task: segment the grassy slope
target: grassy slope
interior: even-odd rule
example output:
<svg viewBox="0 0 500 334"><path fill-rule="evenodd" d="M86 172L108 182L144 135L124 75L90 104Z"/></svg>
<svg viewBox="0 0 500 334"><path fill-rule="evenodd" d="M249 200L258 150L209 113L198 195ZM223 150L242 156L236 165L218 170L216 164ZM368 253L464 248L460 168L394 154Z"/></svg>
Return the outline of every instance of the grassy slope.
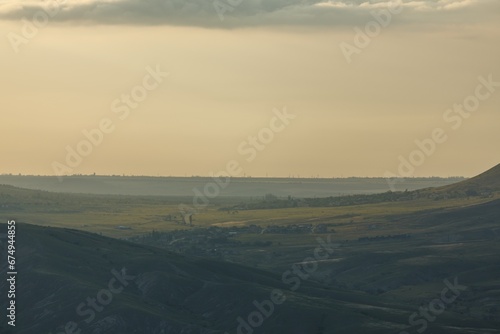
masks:
<svg viewBox="0 0 500 334"><path fill-rule="evenodd" d="M69 321L76 321L88 332L99 329L109 333L177 333L190 328L186 333L234 333L237 325L235 319L239 316L245 317L254 310L252 300L265 300L274 288L284 289L288 299L259 330L263 333L396 333L406 325L408 317L420 304L433 299L443 286L440 280L458 274L461 282L469 287L460 303L455 304L437 321L430 325L433 333L481 333L480 328L499 328L497 321L483 318L495 304L499 285L495 240L485 248L476 243L477 251L468 246L469 254L452 253L454 244L437 240L437 245L451 246L452 250L439 250L438 269L424 257L432 257L432 250L418 238L410 243L369 243L365 246L341 249L337 255L349 257L348 268L336 266L321 266L318 273L339 281L344 274L353 282L359 284L386 285L403 274L414 274L413 280L377 296L364 293L322 287L306 281L296 294L288 291L278 275L247 267L203 259L189 258L151 247L137 245L80 231L19 224L18 229L18 302L19 308L17 333L54 333ZM87 327L74 310L78 304L107 286L113 268L118 269L124 267L137 278L123 293L115 296L113 302ZM475 215L474 210L482 210L486 220L498 218L498 202L465 209L464 219L457 221L456 216L462 216L461 211L451 210L437 218L441 224L440 229L447 230L469 223L468 218ZM423 217L401 216L400 223L436 225L431 219L436 215L429 215L424 222L418 220ZM480 254L483 260L473 268L469 267ZM6 283L0 282L0 289L4 291ZM461 242L473 242L476 237ZM367 250L375 257L366 256ZM464 327L472 328L465 332Z"/></svg>
<svg viewBox="0 0 500 334"><path fill-rule="evenodd" d="M204 226L232 221L248 224L278 224L335 222L335 237L344 243L338 253L339 262L322 265L316 278L329 285L378 294L378 298L364 294L335 292L335 298L323 298L326 292L313 287L298 291L304 294L291 298L295 302L281 309L284 314L273 318L270 326L285 326L288 318L304 315L311 326L318 326L318 315L336 313L341 316L326 317L327 329L357 324L365 327L362 332L376 332L376 323L393 327L395 323L404 324L413 310L432 299L443 287L442 279L457 276L471 288L463 295L464 300L454 306L433 325L433 333L449 332L466 333L464 329L455 330L445 328L452 325L480 328L500 328L497 319L500 286L498 257L499 203L488 198L473 197L438 200L418 199L413 201L332 208L302 208L252 211L231 215L210 208L196 217L195 223ZM178 329L189 323L198 328L205 326L227 330L236 327L235 316L248 313L256 291L263 291L262 300L272 286L280 286L279 276L246 268L202 260L185 259L160 250L137 246L76 231L26 226L25 250L20 253L24 267L34 285L26 284L25 304L30 305L34 299L40 301L37 307L26 309L26 318L40 315L34 323L38 334L57 323L75 319L74 307L87 296L93 295L109 281L111 268L123 266L151 276L156 283L167 280L168 286L160 286L147 296L136 288L117 297L120 302L111 304L102 314L122 323L137 325L141 316L151 323L166 317ZM171 230L186 227L162 221L161 216L176 211L178 199L116 196L63 195L0 186L0 209L3 216L54 226L67 226L117 236L148 232L152 229ZM268 261L263 267L280 272L307 256L314 244L315 235L246 235L239 238L253 240L268 239L279 245L267 250L249 249L238 261L256 265L264 259ZM481 176L451 186L425 191L440 192L464 192L470 189L498 191L498 166ZM182 289L185 284L199 288L198 294L178 296L177 304L171 302L165 291ZM413 238L406 240L385 240L358 242L358 237L375 237L410 232ZM393 300L392 311L359 311L363 304L387 303L387 299ZM200 314L217 307L223 310L231 309L232 313L205 318ZM189 272L188 278L167 270L172 262ZM213 277L211 290L200 288L200 277ZM179 300L190 300L189 313L179 314ZM196 309L201 300L208 299L219 296L209 307ZM115 225L134 225L132 232L115 230ZM270 251L283 254L277 258L269 258ZM300 314L286 313L298 308Z"/></svg>
<svg viewBox="0 0 500 334"><path fill-rule="evenodd" d="M500 163L490 169L470 179L459 182L458 183L433 189L432 191L442 193L454 193L452 192L464 193L469 190L472 190L478 192L500 192Z"/></svg>
<svg viewBox="0 0 500 334"><path fill-rule="evenodd" d="M261 327L262 333L317 333L319 327L324 327L323 333L349 333L353 332L381 333L380 324L390 330L396 330L399 322L404 323L405 317L397 303L387 303L369 295L322 288L306 282L296 293L286 289L277 275L243 266L201 259L188 258L150 247L136 245L79 231L19 224L17 229L18 285L18 322L15 333L54 333L69 321L77 321L87 333L99 328L107 333L160 333L162 329L167 333L180 333L190 327L185 333L212 333L235 332L237 316L245 317L254 310L253 300L261 301L269 298L271 289L278 288L286 292L288 300L277 308L275 314ZM122 293L114 296L114 300L87 326L75 312L76 306L106 287L112 277L111 270L125 268L137 278ZM3 292L6 287L2 280L0 287ZM289 320L294 318L297 322L292 324ZM375 310L365 312L366 308Z"/></svg>

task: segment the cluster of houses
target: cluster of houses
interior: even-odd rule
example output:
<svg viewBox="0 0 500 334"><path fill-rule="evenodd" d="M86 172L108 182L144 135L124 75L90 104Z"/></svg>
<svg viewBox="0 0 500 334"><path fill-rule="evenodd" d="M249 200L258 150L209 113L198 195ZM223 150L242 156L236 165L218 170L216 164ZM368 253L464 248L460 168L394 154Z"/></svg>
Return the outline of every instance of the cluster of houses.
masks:
<svg viewBox="0 0 500 334"><path fill-rule="evenodd" d="M271 234L303 234L318 233L322 234L328 232L328 224L320 224L316 225L310 224L294 224L290 225L277 225L269 226L261 230L261 235L266 233Z"/></svg>
<svg viewBox="0 0 500 334"><path fill-rule="evenodd" d="M411 238L411 235L409 234L400 234L396 235L383 235L371 237L362 237L358 238L358 241L362 242L365 241L381 241L391 239L406 239Z"/></svg>
<svg viewBox="0 0 500 334"><path fill-rule="evenodd" d="M185 253L202 256L205 255L216 256L233 255L239 253L239 248L247 246L253 246L266 247L272 245L268 242L256 242L248 244L235 239L236 235L251 234L300 234L323 233L328 233L328 224L292 224L290 225L278 225L263 227L257 225L253 225L237 227L218 227L214 226L207 228L201 228L164 232L154 231L146 235L130 237L128 240L139 243L157 246L181 253Z"/></svg>

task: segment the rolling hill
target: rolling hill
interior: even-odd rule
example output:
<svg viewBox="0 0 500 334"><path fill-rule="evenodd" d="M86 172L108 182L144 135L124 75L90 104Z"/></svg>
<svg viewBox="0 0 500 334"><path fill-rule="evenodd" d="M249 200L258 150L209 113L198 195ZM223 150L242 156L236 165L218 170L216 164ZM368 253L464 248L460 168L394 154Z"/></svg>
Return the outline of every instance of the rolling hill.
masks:
<svg viewBox="0 0 500 334"><path fill-rule="evenodd" d="M26 224L40 219L45 225L55 217L69 226L84 229L80 223L102 226L118 223L122 218L145 221L143 214L176 200L148 197L68 195L0 186L0 214L12 217L30 217L18 219L16 250L18 277L16 299L18 308L16 331L0 322L0 333L40 334L129 333L168 334L173 333L226 334L279 333L302 334L351 333L395 334L408 329L408 318L419 306L433 300L443 288L443 280L456 278L469 288L436 321L428 324L430 333L500 333L497 310L500 303L500 264L498 260L500 233L500 200L495 198L499 189L500 165L476 177L450 186L404 193L409 199L383 201L385 194L377 197L378 203L345 206L346 214L333 216L327 212L314 219L336 227L330 231L341 244L333 260L322 263L309 279L300 280L300 288L292 291L281 275L311 253L309 242L296 244L298 240L314 242L319 235L265 235L266 240L274 241L273 246L266 249L256 246L244 252L237 248L232 263L178 254L146 244L139 244L73 229ZM267 318L265 305L277 289L287 297L283 303L275 304ZM240 264L255 263L255 259L269 259L265 270ZM302 222L292 217L306 209L291 208L285 220ZM246 241L263 240L263 235L240 236ZM225 218L229 214L213 209L210 214ZM7 282L3 278L0 282L0 291L7 291ZM6 277L7 267L3 260L0 275ZM308 208L314 214L322 213L324 208ZM0 307L7 307L6 298L1 298ZM84 221L88 217L97 217L95 221ZM134 204L138 211L130 210Z"/></svg>
<svg viewBox="0 0 500 334"><path fill-rule="evenodd" d="M487 192L500 192L500 163L494 167L470 179L465 180L451 185L441 187L437 189L437 191L448 192L480 193Z"/></svg>
<svg viewBox="0 0 500 334"><path fill-rule="evenodd" d="M269 299L275 289L282 291L287 301L274 306L275 310L258 328L260 333L379 333L395 330L405 321L403 312L369 295L324 288L304 281L297 291L292 291L283 283L278 275L240 265L195 258L189 258L151 247L143 246L79 231L23 224L17 224L17 265L18 277L16 302L18 306L17 323L14 333L28 334L71 333L107 333L159 333L237 333L238 317L248 320L248 316L257 310L255 303L261 303ZM1 280L0 291L6 291L6 280ZM1 271L2 278L6 276L6 266ZM3 297L2 308L7 306ZM2 333L7 330L5 324Z"/></svg>

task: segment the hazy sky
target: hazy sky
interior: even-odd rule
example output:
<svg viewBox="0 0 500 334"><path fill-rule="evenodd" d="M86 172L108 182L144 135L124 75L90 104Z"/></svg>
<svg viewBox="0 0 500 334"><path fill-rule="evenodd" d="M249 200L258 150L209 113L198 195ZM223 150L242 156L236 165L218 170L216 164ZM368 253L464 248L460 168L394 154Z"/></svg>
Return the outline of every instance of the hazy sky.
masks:
<svg viewBox="0 0 500 334"><path fill-rule="evenodd" d="M54 165L65 166L73 173L156 175L205 175L225 170L229 161L237 161L242 174L257 176L382 176L388 171L397 175L401 157L413 162L412 176L474 175L500 162L498 147L500 139L500 0L448 0L393 1L237 0L200 0L70 0L64 1L0 0L0 86L1 96L0 173L55 174ZM76 151L81 142L87 140L82 131L98 128L103 119L108 133L93 138L100 144L90 144L91 153L70 166L66 160L68 146ZM424 147L428 154L413 153L418 147L415 141L431 138L436 130L441 141ZM473 112L446 111L465 102ZM274 118L285 110L294 116L283 122ZM149 72L158 70L169 75L152 77ZM132 91L139 100L123 101ZM81 152L88 152L88 145L80 144ZM372 28L364 38L358 33ZM248 136L258 137L253 145Z"/></svg>

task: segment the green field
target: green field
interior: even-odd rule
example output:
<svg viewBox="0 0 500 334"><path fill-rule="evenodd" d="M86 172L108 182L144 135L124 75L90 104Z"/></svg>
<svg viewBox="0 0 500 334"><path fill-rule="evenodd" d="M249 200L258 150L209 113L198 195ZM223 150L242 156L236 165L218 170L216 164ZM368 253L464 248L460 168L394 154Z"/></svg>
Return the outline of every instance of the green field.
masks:
<svg viewBox="0 0 500 334"><path fill-rule="evenodd" d="M19 281L31 295L22 295L24 302L35 299L38 303L24 311L27 318L34 319L35 327L23 329L20 333L48 333L73 315L74 299L83 298L104 284L113 267L126 267L154 282L151 289L136 287L125 293L103 315L136 327L166 319L179 329L189 325L198 333L201 328L209 328L216 334L237 326L233 319L251 311L253 296L265 297L274 288L286 289L284 274L295 266L303 268L315 266L300 290L290 292L288 302L262 329L268 332L297 331L285 319L299 317L303 322L303 333L398 333L409 326L408 319L412 313L436 298L445 286L444 280L455 280L465 287L456 302L447 306L446 312L428 324L431 333L500 333L498 313L500 309L500 193L496 187L499 170L498 165L494 171L453 186L392 195L395 201L380 202L381 194L363 197L364 204L295 207L245 210L245 206L287 205L283 200L264 204L265 199L218 198L193 214L191 225L179 209L179 204L190 202L190 198L114 196L53 193L0 186L0 212L4 219L15 219L19 225L20 265L30 280L43 285L46 291L29 289L29 281ZM310 262L321 240L331 240L336 248L326 259ZM345 201L358 201L359 197L345 197ZM55 305L63 305L69 310L63 312Z"/></svg>

